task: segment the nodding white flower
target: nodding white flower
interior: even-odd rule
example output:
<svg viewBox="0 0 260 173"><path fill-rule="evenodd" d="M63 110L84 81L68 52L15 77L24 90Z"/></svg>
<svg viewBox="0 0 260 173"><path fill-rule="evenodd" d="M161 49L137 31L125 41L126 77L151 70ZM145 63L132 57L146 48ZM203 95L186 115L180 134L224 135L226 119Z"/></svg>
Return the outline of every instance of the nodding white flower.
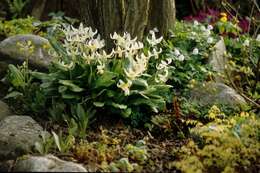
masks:
<svg viewBox="0 0 260 173"><path fill-rule="evenodd" d="M129 66L125 69L124 70L124 71L126 75L129 79L133 80L137 77L141 76L144 72L145 70L146 72L148 61L149 61L149 57L145 56L143 53L140 55L136 55L135 58L129 58L130 62Z"/></svg>
<svg viewBox="0 0 260 173"><path fill-rule="evenodd" d="M93 39L89 41L87 45L88 48L93 52L94 52L99 49L103 48L105 45L105 44L104 40L101 40Z"/></svg>
<svg viewBox="0 0 260 173"><path fill-rule="evenodd" d="M93 31L92 28L88 27L84 27L82 23L81 22L79 28L75 28L72 26L64 27L66 28L61 30L64 32L64 33L67 41L70 42L80 42L82 43L86 41L86 39L94 38L97 33L97 30Z"/></svg>
<svg viewBox="0 0 260 173"><path fill-rule="evenodd" d="M250 41L247 39L246 39L243 44L243 46L249 47L248 46L250 45Z"/></svg>
<svg viewBox="0 0 260 173"><path fill-rule="evenodd" d="M172 59L171 58L167 58L166 60L168 65L172 63Z"/></svg>
<svg viewBox="0 0 260 173"><path fill-rule="evenodd" d="M131 39L131 35L130 34L125 32L123 35L123 36L118 35L115 31L113 35L110 35L111 39L115 40L116 41L115 43L116 45L128 50L129 49L131 48L132 44L134 44L136 42L137 38L136 36L134 39Z"/></svg>
<svg viewBox="0 0 260 173"><path fill-rule="evenodd" d="M132 84L132 81L131 80L127 80L127 82L124 82L124 81L120 79L117 84L117 87L123 90L125 95L126 96L130 95L130 88Z"/></svg>
<svg viewBox="0 0 260 173"><path fill-rule="evenodd" d="M156 65L156 69L159 70L160 70L164 69L168 67L168 65L172 63L172 59L171 58L167 58L165 62L165 60L163 60L158 64Z"/></svg>
<svg viewBox="0 0 260 173"><path fill-rule="evenodd" d="M199 24L200 23L196 20L194 20L193 24L194 26L198 26Z"/></svg>
<svg viewBox="0 0 260 173"><path fill-rule="evenodd" d="M154 28L153 29L154 32L159 32L158 28L156 27Z"/></svg>
<svg viewBox="0 0 260 173"><path fill-rule="evenodd" d="M115 51L114 49L111 51L118 55L119 58L122 58L124 53L125 53L125 50L123 49L120 48L122 47L117 47Z"/></svg>
<svg viewBox="0 0 260 173"><path fill-rule="evenodd" d="M175 48L174 50L174 54L175 56L179 56L180 55L180 51L179 50Z"/></svg>
<svg viewBox="0 0 260 173"><path fill-rule="evenodd" d="M102 63L102 62L98 60L99 65L98 63L97 68L97 74L103 74L104 72L105 67L105 63Z"/></svg>
<svg viewBox="0 0 260 173"><path fill-rule="evenodd" d="M207 37L209 37L211 33L210 30L206 29L203 34Z"/></svg>
<svg viewBox="0 0 260 173"><path fill-rule="evenodd" d="M162 72L162 73L157 74L156 78L155 76L155 81L156 83L165 82L167 81L169 72L168 69L169 68L165 68Z"/></svg>
<svg viewBox="0 0 260 173"><path fill-rule="evenodd" d="M184 55L181 54L181 55L176 58L176 59L180 61L184 61L185 58Z"/></svg>
<svg viewBox="0 0 260 173"><path fill-rule="evenodd" d="M99 53L100 52L96 52L95 54L97 57L97 59L102 59L103 61L108 59L113 58L114 53L115 53L113 49L108 55L107 52L105 50L101 50L103 51Z"/></svg>
<svg viewBox="0 0 260 173"><path fill-rule="evenodd" d="M152 46L154 46L158 44L162 41L163 37L161 37L157 39L156 40L155 31L151 30L150 32L151 38L150 40L148 36L147 39L148 43Z"/></svg>
<svg viewBox="0 0 260 173"><path fill-rule="evenodd" d="M207 28L203 25L200 27L201 31L205 31L206 29Z"/></svg>
<svg viewBox="0 0 260 173"><path fill-rule="evenodd" d="M207 39L207 43L211 44L212 42L213 44L213 39L214 38L210 37Z"/></svg>
<svg viewBox="0 0 260 173"><path fill-rule="evenodd" d="M209 30L213 30L213 26L212 25L208 25L207 29Z"/></svg>
<svg viewBox="0 0 260 173"><path fill-rule="evenodd" d="M130 46L130 50L138 50L143 48L144 46L142 42L133 42Z"/></svg>
<svg viewBox="0 0 260 173"><path fill-rule="evenodd" d="M166 61L162 60L159 64L156 65L156 68L157 70L161 70L167 67L168 63Z"/></svg>
<svg viewBox="0 0 260 173"><path fill-rule="evenodd" d="M75 65L73 61L70 62L70 64L65 64L65 62L63 61L58 61L58 64L67 70L72 70L70 69L74 68Z"/></svg>
<svg viewBox="0 0 260 173"><path fill-rule="evenodd" d="M256 38L257 39L255 40L260 42L260 34L258 34Z"/></svg>
<svg viewBox="0 0 260 173"><path fill-rule="evenodd" d="M153 58L158 59L161 52L162 52L162 48L158 48L160 49L158 51L155 47L154 49L153 47L152 52L148 51L148 57L150 58L151 57L155 57Z"/></svg>
<svg viewBox="0 0 260 173"><path fill-rule="evenodd" d="M198 48L194 48L192 52L193 55L198 55L199 53L199 52Z"/></svg>

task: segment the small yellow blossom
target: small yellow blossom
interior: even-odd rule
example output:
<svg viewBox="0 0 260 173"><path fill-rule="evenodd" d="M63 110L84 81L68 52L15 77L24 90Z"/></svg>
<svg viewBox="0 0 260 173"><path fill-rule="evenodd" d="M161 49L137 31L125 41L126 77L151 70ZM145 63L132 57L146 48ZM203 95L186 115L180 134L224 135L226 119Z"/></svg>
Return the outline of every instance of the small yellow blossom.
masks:
<svg viewBox="0 0 260 173"><path fill-rule="evenodd" d="M249 117L249 113L248 112L244 112L244 111L240 113L240 116L243 117Z"/></svg>
<svg viewBox="0 0 260 173"><path fill-rule="evenodd" d="M221 13L220 14L221 18L220 19L221 22L227 22L227 14L223 12Z"/></svg>
<svg viewBox="0 0 260 173"><path fill-rule="evenodd" d="M220 16L227 17L227 14L225 12L221 12L220 15Z"/></svg>

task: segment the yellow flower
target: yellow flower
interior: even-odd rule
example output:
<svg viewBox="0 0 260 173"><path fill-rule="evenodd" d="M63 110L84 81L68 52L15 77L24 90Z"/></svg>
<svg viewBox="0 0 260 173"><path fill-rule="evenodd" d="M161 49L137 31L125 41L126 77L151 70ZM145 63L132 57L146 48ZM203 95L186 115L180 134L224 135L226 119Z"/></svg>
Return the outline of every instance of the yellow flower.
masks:
<svg viewBox="0 0 260 173"><path fill-rule="evenodd" d="M225 17L227 17L227 14L225 12L221 12L220 15L220 16Z"/></svg>
<svg viewBox="0 0 260 173"><path fill-rule="evenodd" d="M220 18L220 21L223 22L227 22L227 18L228 17L224 16Z"/></svg>

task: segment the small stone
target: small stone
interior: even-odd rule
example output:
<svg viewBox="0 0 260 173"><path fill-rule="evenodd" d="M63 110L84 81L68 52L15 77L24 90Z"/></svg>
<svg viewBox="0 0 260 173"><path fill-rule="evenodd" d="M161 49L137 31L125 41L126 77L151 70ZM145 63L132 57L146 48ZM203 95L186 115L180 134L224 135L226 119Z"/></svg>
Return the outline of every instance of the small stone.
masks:
<svg viewBox="0 0 260 173"><path fill-rule="evenodd" d="M34 120L30 117L28 116L20 116L12 115L14 116L9 116L0 121L0 160L6 160L13 159L17 158L17 157L28 153L31 152L34 147L36 142L41 142L41 139L42 140L40 136L44 133L43 128Z"/></svg>
<svg viewBox="0 0 260 173"><path fill-rule="evenodd" d="M13 169L14 172L87 172L87 171L82 165L67 161L64 161L52 155L48 155L44 156L29 156L23 157L16 162Z"/></svg>

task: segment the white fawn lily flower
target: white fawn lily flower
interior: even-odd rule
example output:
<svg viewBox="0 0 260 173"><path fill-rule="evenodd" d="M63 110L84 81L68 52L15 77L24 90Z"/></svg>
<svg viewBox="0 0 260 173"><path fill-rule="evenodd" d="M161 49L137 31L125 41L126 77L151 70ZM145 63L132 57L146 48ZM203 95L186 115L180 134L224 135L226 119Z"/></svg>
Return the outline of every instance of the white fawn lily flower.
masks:
<svg viewBox="0 0 260 173"><path fill-rule="evenodd" d="M98 61L99 64L97 66L97 74L103 74L104 72L105 67L105 63L103 63L100 61Z"/></svg>
<svg viewBox="0 0 260 173"><path fill-rule="evenodd" d="M156 50L156 48L154 48L153 47L152 52L148 51L148 57L150 58L151 57L155 57L153 58L158 59L161 52L162 52L162 48L159 48L159 50Z"/></svg>
<svg viewBox="0 0 260 173"><path fill-rule="evenodd" d="M131 58L129 57L130 62L129 66L125 69L124 70L124 71L126 75L129 79L133 80L137 77L141 76L146 70L149 59L150 58L146 56L142 53L140 56L138 55L137 54L135 58Z"/></svg>
<svg viewBox="0 0 260 173"><path fill-rule="evenodd" d="M152 46L154 46L160 43L163 39L163 37L161 37L157 39L156 40L155 31L151 30L150 32L151 38L150 40L147 36L147 42Z"/></svg>
<svg viewBox="0 0 260 173"><path fill-rule="evenodd" d="M118 55L119 58L122 58L124 53L127 52L125 50L120 47L117 47L115 51L114 49L111 51Z"/></svg>
<svg viewBox="0 0 260 173"><path fill-rule="evenodd" d="M73 61L70 62L70 64L65 64L65 62L63 61L58 61L58 64L67 70L69 70L73 69L75 65Z"/></svg>
<svg viewBox="0 0 260 173"><path fill-rule="evenodd" d="M156 78L155 76L155 81L156 83L165 82L168 80L168 75L169 73L168 68L165 68L163 71L163 73L157 74Z"/></svg>
<svg viewBox="0 0 260 173"><path fill-rule="evenodd" d="M165 62L163 59L160 63L161 64L157 64L156 67L157 70L161 70L167 68L169 64L173 63L172 62L172 59L171 58L167 58Z"/></svg>
<svg viewBox="0 0 260 173"><path fill-rule="evenodd" d="M105 45L105 44L104 40L101 40L93 39L89 41L87 45L88 48L93 52L94 52L99 49L103 48Z"/></svg>
<svg viewBox="0 0 260 173"><path fill-rule="evenodd" d="M127 80L127 82L124 82L124 81L120 79L118 83L117 82L117 87L123 90L125 95L126 96L130 95L130 88L132 84L132 81L131 80Z"/></svg>

